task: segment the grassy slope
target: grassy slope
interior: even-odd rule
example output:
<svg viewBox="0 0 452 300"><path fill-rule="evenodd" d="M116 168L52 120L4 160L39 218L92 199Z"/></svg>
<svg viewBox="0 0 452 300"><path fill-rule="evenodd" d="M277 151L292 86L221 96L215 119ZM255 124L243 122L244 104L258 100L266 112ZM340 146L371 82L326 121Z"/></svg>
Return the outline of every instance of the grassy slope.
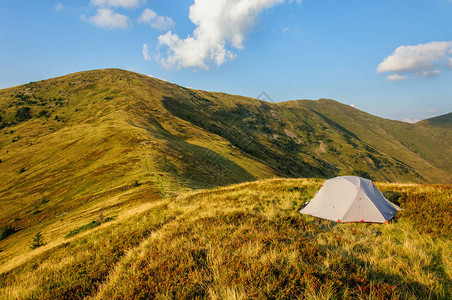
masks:
<svg viewBox="0 0 452 300"><path fill-rule="evenodd" d="M448 162L443 166L437 167L405 147L402 141L390 135L393 141L387 142L381 137L385 132L384 119L368 115L384 125L374 125L381 134L377 135L365 125L353 120L354 115L359 119L361 112L354 109L347 117L349 122L334 121L327 117L327 112L319 113L310 108L309 102L298 101L289 103L273 104L246 98L215 93L198 92L194 98L174 97L164 99L163 104L168 111L184 120L223 137L257 160L268 165L280 176L301 177L331 177L336 175L353 174L380 180L399 181L421 181L450 182L451 176L448 171L443 171L440 167L449 168ZM448 142L429 139L428 142L449 153ZM335 106L330 111L340 110L340 113L348 108L332 100ZM322 104L322 101L311 101L315 104ZM429 151L437 156L441 152Z"/></svg>
<svg viewBox="0 0 452 300"><path fill-rule="evenodd" d="M28 299L62 297L69 299L87 297L91 299L171 298L178 299L204 298L217 299L274 298L327 299L450 299L452 290L452 246L450 238L452 187L409 184L377 184L386 195L405 209L397 223L385 225L357 224L338 224L301 216L296 212L299 204L312 197L321 184L319 179L275 179L241 184L166 197L135 210L129 217L114 220L47 251L43 251L31 260L16 268L0 275L0 297ZM429 206L429 214L442 217L429 219L422 216L425 211L418 203Z"/></svg>
<svg viewBox="0 0 452 300"><path fill-rule="evenodd" d="M283 104L289 107L307 107L316 113L320 113L347 130L353 133L363 142L417 170L422 170L422 175L428 179L438 182L451 182L452 160L452 138L450 130L431 126L424 126L421 124L409 124L404 122L394 121L376 117L349 106L341 104L332 100L323 99L318 101L312 101L308 100L287 102Z"/></svg>
<svg viewBox="0 0 452 300"><path fill-rule="evenodd" d="M452 127L452 113L447 113L449 114L442 115L424 120L417 122L416 124L420 125L437 127L450 128Z"/></svg>
<svg viewBox="0 0 452 300"><path fill-rule="evenodd" d="M243 181L272 176L272 170L242 155L238 149L230 146L227 141L174 117L165 111L158 100L164 95L178 94L179 87L138 74L117 70L104 70L80 73L0 91L1 111L4 122L10 122L18 108L25 106L31 107L34 119L4 127L0 136L1 182L0 197L3 208L0 217L1 226L13 226L20 231L2 241L0 247L0 264L20 261L17 257L26 257L30 251L29 244L36 232L43 231L48 241L60 240L71 230L98 218L102 212L105 216L115 216L125 208L139 205L144 201L158 199L167 193L188 189L187 186L210 186ZM20 103L23 99L15 95L34 95L24 100L37 102ZM47 110L47 116L35 117L43 110Z"/></svg>

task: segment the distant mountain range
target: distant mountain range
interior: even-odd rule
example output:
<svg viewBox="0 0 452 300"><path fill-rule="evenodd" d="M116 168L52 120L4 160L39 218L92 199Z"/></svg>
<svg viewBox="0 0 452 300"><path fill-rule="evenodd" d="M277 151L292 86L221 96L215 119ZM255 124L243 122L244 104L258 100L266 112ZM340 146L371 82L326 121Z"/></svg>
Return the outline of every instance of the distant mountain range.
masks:
<svg viewBox="0 0 452 300"><path fill-rule="evenodd" d="M272 177L307 177L328 178L340 175L356 175L379 181L446 183L452 183L452 113L412 124L380 118L332 100L304 100L272 103L235 95L189 89L144 75L117 69L105 69L78 73L0 90L0 177L1 221L18 223L22 227L66 212L125 192L130 186L145 184L153 186L156 194L191 188L209 187Z"/></svg>

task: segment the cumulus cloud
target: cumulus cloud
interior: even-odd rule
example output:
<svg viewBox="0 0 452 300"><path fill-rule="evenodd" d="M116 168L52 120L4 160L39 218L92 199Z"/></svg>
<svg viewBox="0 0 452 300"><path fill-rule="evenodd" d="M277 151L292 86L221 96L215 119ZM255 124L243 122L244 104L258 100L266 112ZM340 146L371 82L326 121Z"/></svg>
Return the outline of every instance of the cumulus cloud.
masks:
<svg viewBox="0 0 452 300"><path fill-rule="evenodd" d="M166 30L174 26L175 22L169 17L160 16L155 12L152 10L148 8L147 7L139 17L137 22L142 23L148 24L152 27L159 30Z"/></svg>
<svg viewBox="0 0 452 300"><path fill-rule="evenodd" d="M147 0L91 0L91 4L96 5L94 6L113 7L134 8L138 7L143 4L147 2Z"/></svg>
<svg viewBox="0 0 452 300"><path fill-rule="evenodd" d="M108 29L127 29L131 24L131 20L125 15L119 14L108 8L101 8L97 10L97 14L87 19L87 21L101 28ZM81 17L85 19L87 17Z"/></svg>
<svg viewBox="0 0 452 300"><path fill-rule="evenodd" d="M152 59L150 53L149 55L149 51L148 44L144 44L142 49L143 57L144 59L148 61Z"/></svg>
<svg viewBox="0 0 452 300"><path fill-rule="evenodd" d="M166 53L159 58L162 65L168 68L181 68L192 67L204 69L208 69L210 64L214 63L218 66L226 62L234 59L237 55L229 48L240 49L244 49L244 42L247 35L251 30L259 14L264 10L284 2L286 0L195 0L190 8L189 15L190 20L196 25L194 32L185 38L181 38L176 34L170 31L165 34L158 37L158 42L160 50L166 49ZM302 1L294 1L300 3Z"/></svg>
<svg viewBox="0 0 452 300"><path fill-rule="evenodd" d="M452 41L433 41L433 42L422 44L398 47L393 54L384 59L377 67L377 72L382 73L390 72L395 74L387 76L387 80L394 81L407 79L409 76L424 77L440 74L443 69L452 69Z"/></svg>

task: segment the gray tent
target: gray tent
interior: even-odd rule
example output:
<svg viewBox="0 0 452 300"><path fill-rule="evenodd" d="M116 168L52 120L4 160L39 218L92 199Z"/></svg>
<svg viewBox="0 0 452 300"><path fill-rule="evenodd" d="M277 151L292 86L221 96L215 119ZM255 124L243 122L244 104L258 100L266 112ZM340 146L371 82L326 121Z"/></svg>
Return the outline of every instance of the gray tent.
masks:
<svg viewBox="0 0 452 300"><path fill-rule="evenodd" d="M384 223L394 218L401 208L386 199L370 180L353 176L343 176L326 180L316 195L299 213L339 222L361 222Z"/></svg>

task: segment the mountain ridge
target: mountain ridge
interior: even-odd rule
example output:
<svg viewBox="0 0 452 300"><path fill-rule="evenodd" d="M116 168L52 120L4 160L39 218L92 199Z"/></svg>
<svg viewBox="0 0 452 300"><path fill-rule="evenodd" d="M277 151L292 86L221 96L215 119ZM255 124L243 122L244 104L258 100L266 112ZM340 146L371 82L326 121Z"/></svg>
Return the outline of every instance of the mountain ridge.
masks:
<svg viewBox="0 0 452 300"><path fill-rule="evenodd" d="M428 125L433 126L444 127L448 128L452 127L452 112L445 114L426 119L416 122L416 124L421 125Z"/></svg>
<svg viewBox="0 0 452 300"><path fill-rule="evenodd" d="M144 82L151 87L153 93L158 89L160 96L156 94L153 104L149 103L149 96L139 91L135 91L134 100L126 95L114 99L114 106L106 106L111 110L103 112L105 108L94 100L88 111L93 117L115 111L123 111L148 119L140 124L153 128L153 134L168 134L160 124L164 123L149 112L159 113L166 112L195 126L225 139L241 149L259 159L272 161L278 158L284 166L285 163L280 157L281 151L275 151L275 146L281 150L284 145L278 144L278 138L289 144L302 144L302 140L318 130L322 135L331 130L347 135L346 140L359 140L369 146L384 152L396 160L404 161L407 154L410 162L406 165L419 164L421 160L427 169L431 165L447 172L451 172L450 151L446 151L445 164L443 156L439 158L425 150L426 146L418 141L416 145L408 145L411 141L406 141L401 137L408 131L423 131L422 138L428 139L428 143L443 143L446 149L449 145L444 143L444 138L450 135L445 129L440 132L441 136L432 136L432 132L420 123L414 125L377 117L330 99L308 100L300 100L272 103L246 97L189 89L154 78L136 73L115 69L80 72L44 81L63 81L79 76L79 80L68 83L69 87L78 84L78 89L85 89L96 82L82 77L92 73L95 79L99 79L100 74L107 72L139 77L133 84L144 88ZM26 103L15 103L16 108L31 101L32 107L43 104L31 99L34 83L24 85L23 94L17 93L13 96ZM304 161L317 161L317 157L305 158L295 162L290 162L290 166L299 166L299 173L290 174L291 170L282 171L291 176L310 176L309 171L303 171L304 166L298 165ZM314 114L317 123L327 124L325 128L319 130L284 109L297 109L297 113L311 120ZM121 93L120 89L130 84L131 77L128 82L112 85L103 100L111 101L115 94ZM314 177L324 177L328 174L333 174L324 165L310 163ZM323 152L324 142L321 137L307 142L320 145L318 151ZM317 150L306 146L298 155L309 154ZM308 131L304 136L297 128L284 128L295 124ZM394 148L404 148L403 154L393 155ZM63 106L61 95L56 100L56 105ZM288 120L282 120L281 113L291 115ZM54 118L64 121L64 115L58 116L56 112ZM2 116L4 126L8 124L8 117ZM81 114L71 113L70 118L77 118ZM48 106L55 112L55 102ZM135 122L132 115L129 121L130 125ZM38 113L44 115L48 113L43 110ZM282 155L288 159L284 148ZM10 112L9 120L13 120L12 112ZM242 145L243 140L248 140L246 145ZM293 123L287 126L283 122ZM390 127L399 127L396 131ZM374 140L365 137L371 135ZM367 173L373 170L366 168ZM256 146L264 151L256 150ZM272 168L278 173L276 166ZM58 96L63 92L58 90ZM267 139L261 139L265 134ZM326 138L324 140L336 140ZM12 121L9 125L14 125Z"/></svg>

